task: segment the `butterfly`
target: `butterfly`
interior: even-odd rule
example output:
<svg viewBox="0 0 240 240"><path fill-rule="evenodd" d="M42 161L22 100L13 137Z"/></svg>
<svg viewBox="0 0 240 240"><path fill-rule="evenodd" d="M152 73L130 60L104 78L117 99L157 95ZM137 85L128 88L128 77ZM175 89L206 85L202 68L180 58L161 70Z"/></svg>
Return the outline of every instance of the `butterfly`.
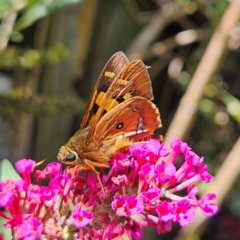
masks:
<svg viewBox="0 0 240 240"><path fill-rule="evenodd" d="M150 78L147 69L148 69L141 60L129 61L123 52L117 52L108 61L102 71L94 88L88 105L85 112L79 130L69 140L66 144L60 148L57 158L62 163L75 169L90 169L99 174L96 168L106 168L110 167L110 158L117 152L125 149L132 144L152 137L154 130L162 126L159 112L155 105L151 102L153 96Z"/></svg>

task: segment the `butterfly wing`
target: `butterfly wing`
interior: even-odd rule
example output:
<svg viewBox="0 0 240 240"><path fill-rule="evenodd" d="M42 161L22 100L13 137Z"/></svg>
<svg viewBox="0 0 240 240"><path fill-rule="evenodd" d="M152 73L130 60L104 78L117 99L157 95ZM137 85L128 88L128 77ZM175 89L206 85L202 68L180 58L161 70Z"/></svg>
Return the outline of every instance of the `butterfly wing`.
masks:
<svg viewBox="0 0 240 240"><path fill-rule="evenodd" d="M92 118L92 122L86 139L86 143L89 143L92 139L93 135L96 130L95 128L97 124L100 120L105 112L108 112L123 102L135 96L140 96L150 100L153 99L153 95L152 90L150 78L148 73L147 68L141 60L135 60L126 65L122 70L116 77L112 82L108 89L105 93L103 92L100 93L97 98L97 103L99 106L95 116ZM101 100L98 99L101 93Z"/></svg>
<svg viewBox="0 0 240 240"><path fill-rule="evenodd" d="M155 105L149 100L143 97L137 96L130 98L118 105L118 107L113 109L105 114L96 125L95 132L93 136L93 141L97 144L101 144L105 140L109 138L114 136L131 137L132 139L137 138L139 134L146 133L149 135L153 134L154 130L162 126L159 112Z"/></svg>
<svg viewBox="0 0 240 240"><path fill-rule="evenodd" d="M117 52L112 56L106 64L102 71L98 80L95 86L91 96L90 101L84 114L82 121L80 125L80 129L82 129L89 125L90 122L92 117L96 112L98 108L95 103L96 99L100 92L106 92L109 87L123 67L127 65L129 62L127 58L123 52Z"/></svg>

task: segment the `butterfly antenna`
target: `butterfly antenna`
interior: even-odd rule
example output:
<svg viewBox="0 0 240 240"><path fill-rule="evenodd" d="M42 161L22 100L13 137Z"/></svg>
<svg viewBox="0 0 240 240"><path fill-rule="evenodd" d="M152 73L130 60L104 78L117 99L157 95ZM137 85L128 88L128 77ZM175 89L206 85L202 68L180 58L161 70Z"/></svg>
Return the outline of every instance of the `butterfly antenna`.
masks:
<svg viewBox="0 0 240 240"><path fill-rule="evenodd" d="M41 160L41 161L36 163L35 166L36 167L38 167L39 166L47 160L47 158L43 160Z"/></svg>
<svg viewBox="0 0 240 240"><path fill-rule="evenodd" d="M49 155L49 156L42 160L36 163L35 167L37 167L41 165L43 163L51 156L54 154L56 154L57 151L55 151L55 152Z"/></svg>

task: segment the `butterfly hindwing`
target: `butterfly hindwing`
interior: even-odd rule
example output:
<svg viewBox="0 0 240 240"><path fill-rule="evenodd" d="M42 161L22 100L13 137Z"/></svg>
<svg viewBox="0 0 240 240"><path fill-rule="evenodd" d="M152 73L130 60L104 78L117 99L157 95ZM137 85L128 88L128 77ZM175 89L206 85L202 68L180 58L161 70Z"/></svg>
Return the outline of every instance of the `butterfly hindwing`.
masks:
<svg viewBox="0 0 240 240"><path fill-rule="evenodd" d="M96 125L95 132L93 136L93 141L98 144L100 144L106 139L115 135L120 136L120 135L128 137L130 136L133 138L139 134L144 133L149 133L149 135L153 134L153 131L161 126L160 115L155 105L149 100L145 98L139 96L135 96L123 102L113 109L105 114Z"/></svg>

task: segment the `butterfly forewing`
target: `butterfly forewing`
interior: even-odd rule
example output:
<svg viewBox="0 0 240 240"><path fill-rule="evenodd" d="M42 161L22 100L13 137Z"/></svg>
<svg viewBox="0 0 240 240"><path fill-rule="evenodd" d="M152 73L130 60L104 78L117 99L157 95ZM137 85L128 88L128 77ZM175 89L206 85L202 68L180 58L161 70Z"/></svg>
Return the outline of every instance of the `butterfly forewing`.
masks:
<svg viewBox="0 0 240 240"><path fill-rule="evenodd" d="M123 52L117 52L112 56L106 64L102 71L98 80L94 88L91 96L90 101L84 114L82 121L80 125L80 129L82 129L86 127L90 122L92 117L95 113L97 108L96 109L95 102L97 97L100 92L106 92L110 85L124 66L126 66L129 62L129 61Z"/></svg>

